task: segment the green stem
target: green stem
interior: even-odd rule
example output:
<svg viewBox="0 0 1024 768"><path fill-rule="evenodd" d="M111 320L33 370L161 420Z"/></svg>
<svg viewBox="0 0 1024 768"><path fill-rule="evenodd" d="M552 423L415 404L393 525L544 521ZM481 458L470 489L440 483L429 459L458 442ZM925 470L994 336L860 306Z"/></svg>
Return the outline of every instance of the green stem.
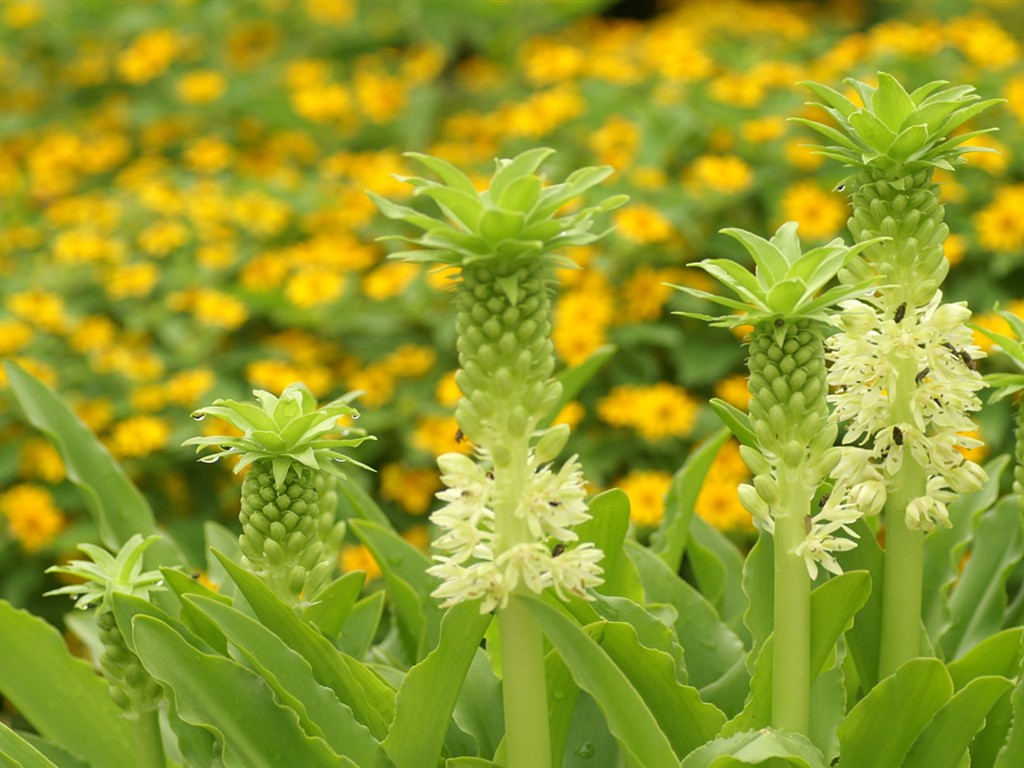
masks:
<svg viewBox="0 0 1024 768"><path fill-rule="evenodd" d="M501 641L503 697L505 721L505 741L507 753L507 768L552 768L542 633L523 601L513 595L506 608L499 610L498 615Z"/></svg>
<svg viewBox="0 0 1024 768"><path fill-rule="evenodd" d="M908 447L904 447L903 461L885 507L885 544L879 676L881 680L890 675L906 662L919 655L920 645L924 548L924 532L907 528L905 514L909 501L926 493L926 472L914 459ZM893 396L893 417L897 423L912 423L911 403L914 393L916 366L910 355L897 360L896 378Z"/></svg>
<svg viewBox="0 0 1024 768"><path fill-rule="evenodd" d="M166 768L166 759L163 747L159 718L159 709L153 708L138 714L133 730L137 757L140 768Z"/></svg>
<svg viewBox="0 0 1024 768"><path fill-rule="evenodd" d="M775 516L774 550L774 628L772 707L772 725L777 728L805 734L809 732L810 666L810 580L803 558L794 552L806 537L805 522L813 489L790 475L795 470L781 466L778 475L780 498L779 512Z"/></svg>
<svg viewBox="0 0 1024 768"><path fill-rule="evenodd" d="M506 607L498 610L501 656L503 695L506 731L507 768L551 768L551 756L543 641L541 630L524 604L513 595ZM527 480L528 443L526 439L505 442L507 463L501 464L495 458L496 520L496 553L504 552L514 545L532 540L524 518L515 515Z"/></svg>

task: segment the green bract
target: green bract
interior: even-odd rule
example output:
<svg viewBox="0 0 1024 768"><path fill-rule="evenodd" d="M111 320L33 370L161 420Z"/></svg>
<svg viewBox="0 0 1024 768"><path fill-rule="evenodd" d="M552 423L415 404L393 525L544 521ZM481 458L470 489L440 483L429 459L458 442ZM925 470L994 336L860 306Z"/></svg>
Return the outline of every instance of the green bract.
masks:
<svg viewBox="0 0 1024 768"><path fill-rule="evenodd" d="M983 328L976 328L999 346L999 347L1013 362L1020 371L1015 373L1009 372L994 373L985 376L986 383L991 387L996 388L990 399L992 403L1024 390L1024 320L1011 312L1005 311L1000 313L1009 324L1016 338Z"/></svg>
<svg viewBox="0 0 1024 768"><path fill-rule="evenodd" d="M628 199L623 195L611 197L598 204L561 216L556 215L562 207L613 173L612 167L587 167L574 172L562 183L546 186L535 172L555 150L537 147L510 159L498 159L488 189L479 193L468 176L445 160L418 153L406 153L436 174L441 182L415 177L403 178L416 187L414 194L430 197L438 204L448 221L438 218L369 193L386 217L406 222L425 231L421 237L388 236L380 239L405 241L421 248L391 254L391 258L419 261L437 261L458 265L494 260L515 260L549 254L560 248L589 244L604 234L590 232L596 215L622 205Z"/></svg>
<svg viewBox="0 0 1024 768"><path fill-rule="evenodd" d="M714 325L729 327L772 319L793 320L799 318L828 322L827 308L841 301L862 295L870 284L870 280L851 285L837 286L823 292L819 292L847 263L853 256L881 239L870 240L848 248L840 238L805 253L801 252L796 222L787 222L768 240L741 229L725 229L721 231L741 242L755 261L756 269L753 273L731 259L707 259L692 265L703 269L733 291L739 300L684 286L672 286L679 290L736 310L735 314L716 317L694 313L679 313L710 322Z"/></svg>
<svg viewBox="0 0 1024 768"><path fill-rule="evenodd" d="M76 546L92 560L74 560L63 566L52 566L45 572L68 574L85 580L84 582L65 586L46 593L47 596L65 594L77 597L75 607L84 610L94 604L104 602L115 592L147 598L151 592L163 590L162 582L163 578L159 571L143 571L142 556L146 549L161 538L155 535L144 538L136 534L127 540L115 557L102 548L88 543L81 543Z"/></svg>
<svg viewBox="0 0 1024 768"><path fill-rule="evenodd" d="M813 120L791 117L822 134L834 144L818 150L818 154L833 158L851 167L880 169L891 176L900 176L935 167L953 171L953 163L962 162L962 156L968 152L993 151L984 147L962 146L970 139L996 129L990 128L949 136L952 131L1002 99L979 100L972 86L948 86L948 81L933 81L908 93L893 75L879 72L879 83L877 88L851 78L844 81L858 93L865 106L859 108L843 94L822 84L811 82L802 83L822 101L812 103L828 112L838 123L840 130Z"/></svg>
<svg viewBox="0 0 1024 768"><path fill-rule="evenodd" d="M253 391L260 405L223 399L214 400L213 405L198 409L192 415L197 421L208 415L220 418L244 432L242 437L224 436L193 437L185 441L183 445L196 445L198 451L211 446L220 447L219 451L200 460L211 463L226 455L239 455L240 459L234 469L236 473L256 460L269 460L272 464L275 483L280 486L284 483L288 468L294 461L315 471L329 471L335 467L330 461L347 462L369 469L365 465L340 452L339 448L356 446L375 437L363 434L342 438L332 436L340 431L336 423L343 415L358 419L358 411L348 404L357 394L349 393L318 408L315 399L304 385L292 384L287 387L279 398L263 390Z"/></svg>

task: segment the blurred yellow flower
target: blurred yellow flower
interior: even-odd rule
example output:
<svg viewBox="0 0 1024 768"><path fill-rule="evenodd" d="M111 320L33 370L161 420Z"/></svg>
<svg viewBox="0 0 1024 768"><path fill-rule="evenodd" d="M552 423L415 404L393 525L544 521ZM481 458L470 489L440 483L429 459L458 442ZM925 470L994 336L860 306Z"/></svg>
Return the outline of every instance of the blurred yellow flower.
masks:
<svg viewBox="0 0 1024 768"><path fill-rule="evenodd" d="M118 458L133 458L146 456L166 447L171 433L170 427L166 420L151 416L134 416L114 424L107 441L111 453Z"/></svg>
<svg viewBox="0 0 1024 768"><path fill-rule="evenodd" d="M341 549L339 555L339 567L342 573L346 573L361 570L366 572L366 581L370 582L380 577L381 571L377 562L368 548L361 544L346 544Z"/></svg>
<svg viewBox="0 0 1024 768"><path fill-rule="evenodd" d="M657 269L645 265L640 267L632 274L623 287L621 309L615 319L620 322L641 322L655 320L660 317L665 303L674 292L672 288L664 284L671 279L669 270Z"/></svg>
<svg viewBox="0 0 1024 768"><path fill-rule="evenodd" d="M585 416L585 407L576 400L568 402L558 413L553 420L553 425L566 424L571 429L575 429Z"/></svg>
<svg viewBox="0 0 1024 768"><path fill-rule="evenodd" d="M196 368L196 369L180 371L171 377L164 387L167 399L170 402L188 408L195 407L203 396L216 384L216 376L213 371L207 368Z"/></svg>
<svg viewBox="0 0 1024 768"><path fill-rule="evenodd" d="M366 274L361 280L361 293L371 299L377 301L381 301L401 295L421 272L422 268L415 263L390 261L382 264Z"/></svg>
<svg viewBox="0 0 1024 768"><path fill-rule="evenodd" d="M413 448L438 456L444 453L452 452L469 453L471 449L471 445L467 439L456 440L460 432L457 422L453 416L439 416L425 415L416 420L411 440Z"/></svg>
<svg viewBox="0 0 1024 768"><path fill-rule="evenodd" d="M695 504L695 513L710 524L722 531L754 532L752 517L741 504L738 492L738 486L749 478L749 472L740 455L738 443L733 439L725 443L716 456L703 483Z"/></svg>
<svg viewBox="0 0 1024 768"><path fill-rule="evenodd" d="M301 309L307 309L332 302L340 296L344 285L343 277L332 270L313 268L304 268L291 276L287 281L284 288L284 295L291 304Z"/></svg>
<svg viewBox="0 0 1024 768"><path fill-rule="evenodd" d="M993 175L1001 175L1007 168L1011 159L1011 154L1007 145L987 135L970 138L960 145L966 147L980 147L995 151L972 152L964 156L968 166L979 168Z"/></svg>
<svg viewBox="0 0 1024 768"><path fill-rule="evenodd" d="M189 239L189 230L185 225L178 221L171 219L161 219L148 226L139 234L137 241L140 248L149 255L159 258L165 257L170 253L186 244Z"/></svg>
<svg viewBox="0 0 1024 768"><path fill-rule="evenodd" d="M822 146L807 138L797 137L787 141L784 148L784 155L789 164L799 170L807 172L817 170L824 162L824 157L815 153Z"/></svg>
<svg viewBox="0 0 1024 768"><path fill-rule="evenodd" d="M198 173L217 173L229 167L233 160L235 152L232 146L219 137L211 136L197 137L189 143L184 152L183 157L187 166Z"/></svg>
<svg viewBox="0 0 1024 768"><path fill-rule="evenodd" d="M396 378L400 377L411 378L420 377L432 370L437 358L437 352L431 347L404 343L380 362L384 369Z"/></svg>
<svg viewBox="0 0 1024 768"><path fill-rule="evenodd" d="M105 294L112 300L116 301L128 298L135 298L147 296L151 293L159 278L159 269L154 263L144 262L115 267L107 272L107 278L104 285Z"/></svg>
<svg viewBox="0 0 1024 768"><path fill-rule="evenodd" d="M64 464L60 454L50 441L44 438L33 437L24 441L20 448L18 466L21 477L39 479L51 484L56 484L65 479L66 475Z"/></svg>
<svg viewBox="0 0 1024 768"><path fill-rule="evenodd" d="M380 472L380 493L382 499L396 503L409 514L418 515L424 514L429 510L436 492L442 487L437 470L432 468L413 468L397 463L383 465Z"/></svg>
<svg viewBox="0 0 1024 768"><path fill-rule="evenodd" d="M250 362L245 369L245 378L253 387L266 390L279 395L290 383L303 382L317 398L329 392L334 383L332 375L328 369L318 365L297 366L281 360L266 359Z"/></svg>
<svg viewBox="0 0 1024 768"><path fill-rule="evenodd" d="M638 527L647 529L657 527L663 519L665 507L664 498L670 487L672 477L669 473L651 470L636 470L617 480L614 485L626 493L630 502L630 521Z"/></svg>
<svg viewBox="0 0 1024 768"><path fill-rule="evenodd" d="M54 333L62 333L68 324L64 309L64 303L62 297L56 293L39 289L31 289L9 294L5 301L5 306L11 314L40 329Z"/></svg>
<svg viewBox="0 0 1024 768"><path fill-rule="evenodd" d="M0 511L7 519L8 527L11 534L26 552L32 553L40 551L48 545L65 526L65 517L56 505L52 495L44 488L35 485L22 483L12 487L0 495Z"/></svg>
<svg viewBox="0 0 1024 768"><path fill-rule="evenodd" d="M157 77L165 72L179 51L180 41L175 33L168 29L154 29L145 32L138 36L130 47L121 52L117 59L116 68L121 79L132 84L141 85Z"/></svg>
<svg viewBox="0 0 1024 768"><path fill-rule="evenodd" d="M0 355L8 356L21 350L30 343L34 335L33 329L25 322L18 320L7 318L0 320Z"/></svg>
<svg viewBox="0 0 1024 768"><path fill-rule="evenodd" d="M603 125L591 134L588 144L595 154L599 163L609 165L621 170L627 168L632 164L640 139L640 133L637 125L620 114L613 114L605 120Z"/></svg>
<svg viewBox="0 0 1024 768"><path fill-rule="evenodd" d="M12 29L23 29L35 25L43 18L45 9L43 0L8 0L4 6L3 24Z"/></svg>
<svg viewBox="0 0 1024 768"><path fill-rule="evenodd" d="M980 15L957 17L946 24L945 35L971 62L987 69L1002 70L1019 61L1021 56L1021 49L1015 39L995 21Z"/></svg>
<svg viewBox="0 0 1024 768"><path fill-rule="evenodd" d="M750 398L747 376L740 374L735 374L718 381L714 386L714 393L716 397L742 410L746 410L749 404Z"/></svg>
<svg viewBox="0 0 1024 768"><path fill-rule="evenodd" d="M973 222L979 242L984 248L995 251L1017 251L1024 248L1024 219L1019 212L1024 209L1024 183L1000 187L996 191L992 202L973 216Z"/></svg>
<svg viewBox="0 0 1024 768"><path fill-rule="evenodd" d="M456 382L456 371L449 371L440 378L435 389L435 399L441 405L448 407L454 407L458 402L462 395L461 391Z"/></svg>
<svg viewBox="0 0 1024 768"><path fill-rule="evenodd" d="M952 234L947 237L943 247L943 253L950 266L955 266L961 262L966 252L967 242L965 236L960 234Z"/></svg>
<svg viewBox="0 0 1024 768"><path fill-rule="evenodd" d="M669 239L673 232L673 225L659 210L647 204L641 203L635 203L619 210L613 216L616 232L623 238L639 244L649 244L663 242Z"/></svg>
<svg viewBox="0 0 1024 768"><path fill-rule="evenodd" d="M682 388L665 382L660 382L650 386L634 385L621 385L613 388L606 397L598 402L597 413L602 420L613 426L635 429L647 442L654 442L671 437L686 437L692 429L699 409L697 401Z"/></svg>
<svg viewBox="0 0 1024 768"><path fill-rule="evenodd" d="M799 222L798 234L801 238L813 240L830 238L836 235L846 220L849 213L847 205L839 194L826 192L816 182L808 180L796 183L787 188L782 198L782 216L785 220Z"/></svg>
<svg viewBox="0 0 1024 768"><path fill-rule="evenodd" d="M217 100L223 96L227 89L228 85L226 80L222 74L213 70L195 70L182 76L176 83L176 93L183 102L191 104L206 104Z"/></svg>
<svg viewBox="0 0 1024 768"><path fill-rule="evenodd" d="M749 187L753 180L753 172L748 164L735 155L702 155L695 160L688 170L687 179L701 188L708 189L723 194L734 194L742 191Z"/></svg>

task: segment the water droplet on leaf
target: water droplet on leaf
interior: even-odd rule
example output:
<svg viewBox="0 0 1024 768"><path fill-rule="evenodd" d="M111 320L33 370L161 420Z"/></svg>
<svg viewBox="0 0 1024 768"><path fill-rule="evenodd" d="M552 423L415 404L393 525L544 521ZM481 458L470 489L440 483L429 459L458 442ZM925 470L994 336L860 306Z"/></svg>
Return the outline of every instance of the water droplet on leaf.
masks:
<svg viewBox="0 0 1024 768"><path fill-rule="evenodd" d="M196 421L201 421L205 418L205 414L198 412L194 412L191 414L191 418Z"/></svg>
<svg viewBox="0 0 1024 768"><path fill-rule="evenodd" d="M219 461L220 457L219 455L213 455L209 456L205 456L198 459L199 462L211 464Z"/></svg>
<svg viewBox="0 0 1024 768"><path fill-rule="evenodd" d="M595 753L595 749L592 743L588 742L584 742L575 752L576 756L586 759L593 757Z"/></svg>

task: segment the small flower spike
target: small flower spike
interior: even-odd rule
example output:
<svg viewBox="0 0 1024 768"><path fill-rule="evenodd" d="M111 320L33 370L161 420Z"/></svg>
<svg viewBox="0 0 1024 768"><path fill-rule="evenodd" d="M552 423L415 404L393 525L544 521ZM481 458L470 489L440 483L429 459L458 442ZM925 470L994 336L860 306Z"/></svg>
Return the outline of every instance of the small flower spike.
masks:
<svg viewBox="0 0 1024 768"><path fill-rule="evenodd" d="M358 393L351 393L318 408L315 399L304 385L292 384L278 397L259 389L254 393L260 405L220 399L192 414L198 420L208 415L220 418L243 432L242 436L193 437L184 444L197 446L197 451L214 446L218 451L199 460L211 463L225 456L238 456L235 472L251 467L243 482L240 518L243 530L239 543L245 563L287 602L311 599L327 579L333 566L333 558L325 556L325 544L331 537L319 528L322 524L318 488L323 486L323 473L339 473L342 461L369 469L338 449L357 446L374 437L338 427L339 417L358 418L358 412L348 404Z"/></svg>

